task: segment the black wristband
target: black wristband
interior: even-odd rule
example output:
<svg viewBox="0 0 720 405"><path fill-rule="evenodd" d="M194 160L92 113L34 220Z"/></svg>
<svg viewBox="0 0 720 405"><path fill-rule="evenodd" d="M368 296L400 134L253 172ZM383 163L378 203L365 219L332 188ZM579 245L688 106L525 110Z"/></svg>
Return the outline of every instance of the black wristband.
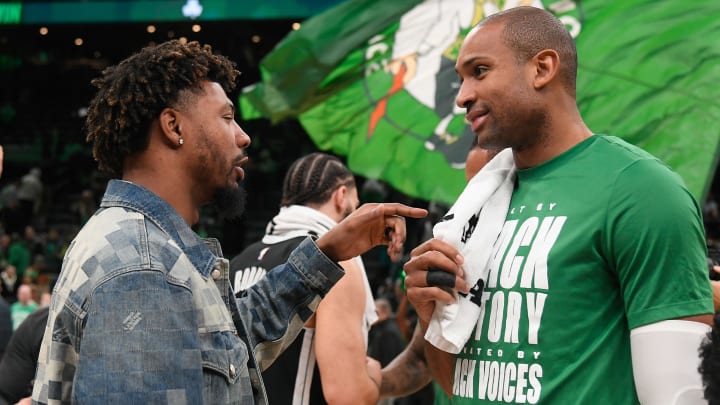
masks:
<svg viewBox="0 0 720 405"><path fill-rule="evenodd" d="M426 278L426 282L428 286L448 287L453 288L455 287L456 277L455 275L449 272L443 270L431 268L427 271Z"/></svg>

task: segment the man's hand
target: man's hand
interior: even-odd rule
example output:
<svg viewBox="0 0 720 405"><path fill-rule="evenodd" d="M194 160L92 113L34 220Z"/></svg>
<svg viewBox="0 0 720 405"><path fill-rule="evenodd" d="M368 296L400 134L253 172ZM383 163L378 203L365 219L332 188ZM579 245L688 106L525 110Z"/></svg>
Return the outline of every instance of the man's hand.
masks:
<svg viewBox="0 0 720 405"><path fill-rule="evenodd" d="M381 366L380 362L370 357L366 357L367 371L370 378L375 384L377 387L378 392L378 396L379 396L381 388L382 383Z"/></svg>
<svg viewBox="0 0 720 405"><path fill-rule="evenodd" d="M378 245L388 245L388 255L393 259L402 254L406 234L405 217L422 218L427 215L427 210L411 207L397 203L371 203L364 204L317 240L317 245L330 259L338 262L352 258L361 254Z"/></svg>
<svg viewBox="0 0 720 405"><path fill-rule="evenodd" d="M720 310L720 281L717 281L711 280L711 284L713 293L713 297L714 307L715 311L716 311ZM717 273L720 273L720 266L714 265L711 269Z"/></svg>
<svg viewBox="0 0 720 405"><path fill-rule="evenodd" d="M454 247L438 239L430 239L413 250L410 259L404 266L406 274L405 282L407 289L407 297L413 305L419 318L422 328L426 329L435 307L436 302L450 303L455 302L455 297L449 288L465 293L469 293L469 286L463 278L462 264L464 259ZM444 270L447 274L434 272Z"/></svg>

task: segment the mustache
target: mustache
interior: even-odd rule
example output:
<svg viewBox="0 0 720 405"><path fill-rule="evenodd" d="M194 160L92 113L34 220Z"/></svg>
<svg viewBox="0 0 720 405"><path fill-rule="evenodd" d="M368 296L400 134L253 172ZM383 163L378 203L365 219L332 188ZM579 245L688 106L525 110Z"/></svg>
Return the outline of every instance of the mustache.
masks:
<svg viewBox="0 0 720 405"><path fill-rule="evenodd" d="M246 159L248 158L247 154L245 151L242 151L235 157L234 161L237 162L241 162Z"/></svg>
<svg viewBox="0 0 720 405"><path fill-rule="evenodd" d="M232 160L233 165L236 166L240 166L247 163L249 159L248 154L244 151L237 156Z"/></svg>

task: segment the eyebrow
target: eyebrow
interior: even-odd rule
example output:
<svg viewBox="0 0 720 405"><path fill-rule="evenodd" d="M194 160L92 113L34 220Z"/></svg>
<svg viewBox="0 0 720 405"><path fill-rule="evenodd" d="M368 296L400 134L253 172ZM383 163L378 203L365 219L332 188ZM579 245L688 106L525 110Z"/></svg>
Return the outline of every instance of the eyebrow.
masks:
<svg viewBox="0 0 720 405"><path fill-rule="evenodd" d="M463 61L462 66L461 64L462 69L466 69L469 65L471 65L477 61L480 60L487 59L486 57L480 56L474 56L470 58ZM456 72L458 72L456 68Z"/></svg>

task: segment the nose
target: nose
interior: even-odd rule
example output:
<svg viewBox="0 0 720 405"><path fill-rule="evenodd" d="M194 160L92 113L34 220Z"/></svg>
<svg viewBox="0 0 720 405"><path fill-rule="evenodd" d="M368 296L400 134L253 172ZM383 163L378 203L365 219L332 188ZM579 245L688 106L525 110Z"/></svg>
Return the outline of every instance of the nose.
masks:
<svg viewBox="0 0 720 405"><path fill-rule="evenodd" d="M238 147L243 148L243 149L248 147L251 143L251 139L249 136L236 122L237 129L236 138L236 143Z"/></svg>
<svg viewBox="0 0 720 405"><path fill-rule="evenodd" d="M470 88L468 82L470 81L466 80L461 84L456 98L456 102L457 106L461 108L470 109L474 101L474 95Z"/></svg>

